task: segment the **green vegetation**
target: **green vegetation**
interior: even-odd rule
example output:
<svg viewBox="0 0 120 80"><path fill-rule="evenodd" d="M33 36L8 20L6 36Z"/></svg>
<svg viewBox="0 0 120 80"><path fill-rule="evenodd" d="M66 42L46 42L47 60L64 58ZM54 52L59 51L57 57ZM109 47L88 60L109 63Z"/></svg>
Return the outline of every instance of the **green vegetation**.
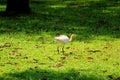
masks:
<svg viewBox="0 0 120 80"><path fill-rule="evenodd" d="M112 0L111 1L105 0L77 0L73 1L67 0L31 0L31 7L33 12L31 14L27 15L7 16L0 16L0 80L120 80L120 56L119 58L120 52L120 1L116 1ZM77 37L70 43L65 46L65 53L58 54L56 50L57 44L53 42L54 38L57 33L64 34L69 36L73 33L77 34ZM6 7L5 0L0 6L0 11L4 11Z"/></svg>

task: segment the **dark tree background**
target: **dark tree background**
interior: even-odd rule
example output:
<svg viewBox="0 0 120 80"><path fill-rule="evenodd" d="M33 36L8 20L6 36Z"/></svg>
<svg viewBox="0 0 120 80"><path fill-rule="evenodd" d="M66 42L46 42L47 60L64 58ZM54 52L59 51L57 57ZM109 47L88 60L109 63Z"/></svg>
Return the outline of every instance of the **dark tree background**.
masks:
<svg viewBox="0 0 120 80"><path fill-rule="evenodd" d="M9 14L14 14L25 13L29 13L30 11L29 0L7 0L7 4L6 13Z"/></svg>

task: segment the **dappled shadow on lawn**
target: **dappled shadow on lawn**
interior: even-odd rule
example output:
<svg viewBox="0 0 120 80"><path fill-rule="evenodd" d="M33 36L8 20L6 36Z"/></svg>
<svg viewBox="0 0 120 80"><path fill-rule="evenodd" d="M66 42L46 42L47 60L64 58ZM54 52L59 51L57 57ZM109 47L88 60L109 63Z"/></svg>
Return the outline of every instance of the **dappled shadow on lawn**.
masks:
<svg viewBox="0 0 120 80"><path fill-rule="evenodd" d="M0 27L0 33L20 32L22 32L20 31L32 34L37 33L41 31L65 34L68 34L75 33L79 35L79 39L81 40L86 39L90 39L95 38L92 36L97 36L99 35L104 36L108 36L114 38L120 38L120 24L119 26L120 18L120 5L119 7L120 2L118 1L103 1L105 0L99 1L85 1L87 2L79 1L61 1L57 0L53 1L46 1L40 0L36 1L32 0L31 2L31 6L33 13L32 13L28 15L20 15L12 17L0 17L1 18Z"/></svg>
<svg viewBox="0 0 120 80"><path fill-rule="evenodd" d="M68 71L61 71L61 73L58 69L58 71L49 70L39 69L35 69L29 68L31 69L21 72L8 73L4 74L1 78L0 76L0 80L104 80L105 78L105 77L95 74L87 75L92 71L90 70L76 70L72 69ZM85 73L80 73L83 72Z"/></svg>

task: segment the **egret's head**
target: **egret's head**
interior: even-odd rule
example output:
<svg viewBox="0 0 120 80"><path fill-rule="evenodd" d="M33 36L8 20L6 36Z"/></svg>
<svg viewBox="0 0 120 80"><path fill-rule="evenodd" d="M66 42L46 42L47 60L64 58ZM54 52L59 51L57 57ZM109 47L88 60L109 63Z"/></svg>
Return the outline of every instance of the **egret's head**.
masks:
<svg viewBox="0 0 120 80"><path fill-rule="evenodd" d="M71 37L71 38L75 38L77 35L76 34L72 34Z"/></svg>
<svg viewBox="0 0 120 80"><path fill-rule="evenodd" d="M68 41L70 41L77 36L76 34L72 34L70 37L70 40Z"/></svg>

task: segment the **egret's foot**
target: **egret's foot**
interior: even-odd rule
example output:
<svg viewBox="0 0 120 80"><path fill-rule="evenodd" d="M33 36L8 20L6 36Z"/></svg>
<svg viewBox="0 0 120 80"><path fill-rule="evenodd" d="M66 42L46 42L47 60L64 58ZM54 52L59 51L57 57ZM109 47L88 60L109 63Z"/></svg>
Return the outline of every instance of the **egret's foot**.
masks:
<svg viewBox="0 0 120 80"><path fill-rule="evenodd" d="M73 54L73 52L70 52L70 54Z"/></svg>
<svg viewBox="0 0 120 80"><path fill-rule="evenodd" d="M66 52L64 51L60 51L64 54Z"/></svg>
<svg viewBox="0 0 120 80"><path fill-rule="evenodd" d="M59 50L57 50L58 55L59 54Z"/></svg>

